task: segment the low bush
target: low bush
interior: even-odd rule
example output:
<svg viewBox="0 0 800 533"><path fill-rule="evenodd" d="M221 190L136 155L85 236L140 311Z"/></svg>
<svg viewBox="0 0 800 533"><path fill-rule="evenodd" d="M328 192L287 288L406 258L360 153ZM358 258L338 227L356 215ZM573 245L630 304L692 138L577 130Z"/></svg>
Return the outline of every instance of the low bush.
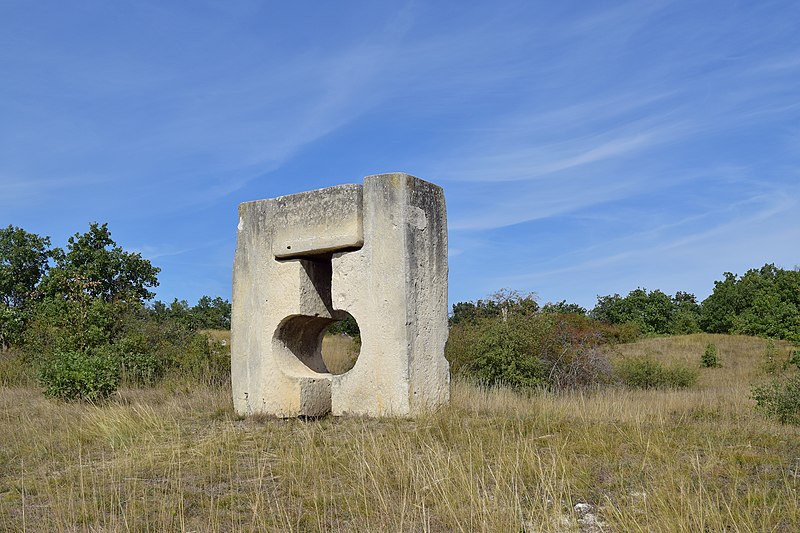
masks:
<svg viewBox="0 0 800 533"><path fill-rule="evenodd" d="M608 342L606 329L616 331L616 326L607 326L588 318L575 314L534 313L530 314L511 314L506 317L489 317L463 320L451 327L446 353L454 374L484 384L502 384L514 387L533 387L544 386L556 389L583 387L609 381L612 369L605 355L598 347Z"/></svg>
<svg viewBox="0 0 800 533"><path fill-rule="evenodd" d="M698 372L694 369L682 364L677 364L664 368L664 387L667 388L682 389L694 386L698 378Z"/></svg>
<svg viewBox="0 0 800 533"><path fill-rule="evenodd" d="M751 398L756 401L756 408L769 418L775 419L782 424L793 424L800 425L800 375L776 379L766 384L754 386L751 390Z"/></svg>
<svg viewBox="0 0 800 533"><path fill-rule="evenodd" d="M663 375L663 365L650 356L640 356L622 360L615 366L615 373L626 386L646 389L651 388L655 388L662 385Z"/></svg>
<svg viewBox="0 0 800 533"><path fill-rule="evenodd" d="M721 367L719 359L718 350L715 344L711 343L708 343L704 352L701 358L701 362L700 366L703 368L716 368Z"/></svg>
<svg viewBox="0 0 800 533"><path fill-rule="evenodd" d="M173 361L173 372L178 376L211 385L220 385L230 381L230 345L223 345L203 334L197 333L192 335L184 345Z"/></svg>
<svg viewBox="0 0 800 533"><path fill-rule="evenodd" d="M471 324L461 324L454 326L456 339L461 336L468 337L468 341L463 343L463 353L455 354L451 344L450 356L454 372L468 377L483 384L522 387L538 386L544 384L547 375L544 363L537 355L537 340L542 332L529 326L528 321L513 316L511 320L483 319Z"/></svg>
<svg viewBox="0 0 800 533"><path fill-rule="evenodd" d="M800 350L794 350L790 355L788 362L788 364L795 367L799 370L800 370Z"/></svg>
<svg viewBox="0 0 800 533"><path fill-rule="evenodd" d="M684 365L678 365L667 367L651 356L643 355L620 360L615 366L615 374L623 385L633 388L647 389L668 388L687 388L695 384L698 376L697 371Z"/></svg>
<svg viewBox="0 0 800 533"><path fill-rule="evenodd" d="M548 384L555 388L578 388L611 382L613 369L605 353L600 349L600 345L615 344L639 337L641 333L635 324L616 325L602 323L588 317L573 313L569 314L561 313L551 317L549 323L551 333L549 346L545 353L545 360L549 363Z"/></svg>
<svg viewBox="0 0 800 533"><path fill-rule="evenodd" d="M168 363L166 359L159 357L151 343L143 334L139 333L120 338L115 344L105 346L99 351L109 358L116 361L119 366L123 380L127 385L151 385L157 382L163 375Z"/></svg>
<svg viewBox="0 0 800 533"><path fill-rule="evenodd" d="M129 386L152 386L169 374L171 378L211 384L220 384L228 382L230 374L230 347L197 332L179 320L168 317L163 319L156 316L141 305L84 298L78 301L46 299L39 305L26 334L26 341L22 352L28 368L42 369L48 381L54 381L53 364L57 367L73 359L63 355L79 352L89 359L90 354L108 364L115 364L122 381ZM56 398L64 395L52 393Z"/></svg>
<svg viewBox="0 0 800 533"><path fill-rule="evenodd" d="M54 353L42 366L40 372L40 382L45 388L45 396L66 400L80 400L97 401L108 397L118 389L120 381L120 368L118 362L113 358L101 353L95 354L76 351L68 351Z"/></svg>

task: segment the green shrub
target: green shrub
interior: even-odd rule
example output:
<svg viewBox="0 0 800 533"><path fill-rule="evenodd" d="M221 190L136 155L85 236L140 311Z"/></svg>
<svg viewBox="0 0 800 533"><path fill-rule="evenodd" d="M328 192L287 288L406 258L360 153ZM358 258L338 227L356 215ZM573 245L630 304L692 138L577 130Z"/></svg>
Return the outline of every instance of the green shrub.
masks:
<svg viewBox="0 0 800 533"><path fill-rule="evenodd" d="M75 300L54 297L43 299L36 307L26 330L24 349L32 360L48 359L57 352L79 351L88 352L111 343L118 336L126 315L133 311L123 302L115 302L107 303L98 298L92 299L85 297Z"/></svg>
<svg viewBox="0 0 800 533"><path fill-rule="evenodd" d="M704 353L701 357L701 362L700 366L703 368L717 368L721 366L719 359L717 347L712 343L708 343Z"/></svg>
<svg viewBox="0 0 800 533"><path fill-rule="evenodd" d="M756 408L769 418L775 419L782 424L793 424L800 425L800 374L789 378L776 379L767 384L755 386L751 389L751 398L756 401Z"/></svg>
<svg viewBox="0 0 800 533"><path fill-rule="evenodd" d="M616 375L623 384L629 387L645 389L668 388L686 388L694 385L697 379L697 371L684 365L678 365L667 367L649 355L645 355L620 360L615 367Z"/></svg>
<svg viewBox="0 0 800 533"><path fill-rule="evenodd" d="M330 334L345 334L352 338L356 338L360 339L360 329L355 319L348 313L346 313L344 318L333 323L329 326L327 332Z"/></svg>
<svg viewBox="0 0 800 533"><path fill-rule="evenodd" d="M151 342L141 333L135 333L120 339L114 344L103 347L99 352L116 361L120 368L124 382L133 385L151 385L157 382L163 375L166 369L167 361L157 355Z"/></svg>
<svg viewBox="0 0 800 533"><path fill-rule="evenodd" d="M659 290L648 291L643 288L637 288L624 297L618 294L603 296L598 296L597 305L588 313L591 317L604 322L615 324L635 323L644 335L675 334L683 334L698 331L698 321L700 308L693 294L679 291L672 297Z"/></svg>
<svg viewBox="0 0 800 533"><path fill-rule="evenodd" d="M173 366L174 377L187 378L193 381L202 382L211 385L221 385L230 381L230 346L221 344L205 335L197 333L191 336L175 355L172 362Z"/></svg>
<svg viewBox="0 0 800 533"><path fill-rule="evenodd" d="M694 369L682 364L678 364L664 368L663 378L664 388L671 388L680 389L692 387L696 383L698 376L698 372Z"/></svg>
<svg viewBox="0 0 800 533"><path fill-rule="evenodd" d="M453 374L484 384L502 384L514 387L532 387L545 386L557 389L585 387L610 381L612 369L605 354L598 346L609 342L607 335L610 330L612 336L618 333L616 326L608 326L578 314L549 313L509 314L504 320L502 316L464 319L451 327L446 353Z"/></svg>
<svg viewBox="0 0 800 533"><path fill-rule="evenodd" d="M601 334L601 342L611 344L621 344L634 342L642 336L641 328L636 323L608 324L594 321L594 326Z"/></svg>
<svg viewBox="0 0 800 533"><path fill-rule="evenodd" d="M620 361L615 367L616 374L626 386L646 389L658 387L662 385L663 375L663 365L650 356L639 356Z"/></svg>
<svg viewBox="0 0 800 533"><path fill-rule="evenodd" d="M520 327L516 320L489 320L484 322L482 330L470 352L468 367L473 378L485 384L493 385L500 384L516 387L530 387L545 384L546 372L543 362L537 358L531 342L534 332Z"/></svg>
<svg viewBox="0 0 800 533"><path fill-rule="evenodd" d="M45 396L66 400L75 400L80 399L94 401L104 399L117 390L120 382L120 371L118 363L115 359L102 354L93 354L74 351L56 353L43 364L40 373L40 381L45 388Z"/></svg>
<svg viewBox="0 0 800 533"><path fill-rule="evenodd" d="M799 371L800 369L800 350L794 350L791 354L789 359L788 361L789 365L794 365Z"/></svg>

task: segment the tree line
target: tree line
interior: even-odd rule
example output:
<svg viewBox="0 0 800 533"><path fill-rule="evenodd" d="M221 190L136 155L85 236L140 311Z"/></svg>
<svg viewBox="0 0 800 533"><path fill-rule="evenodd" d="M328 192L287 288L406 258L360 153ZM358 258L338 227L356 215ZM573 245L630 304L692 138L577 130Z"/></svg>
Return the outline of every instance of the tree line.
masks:
<svg viewBox="0 0 800 533"><path fill-rule="evenodd" d="M176 321L191 329L230 329L231 303L219 297L202 296L193 307L187 301L175 299L170 305L160 301L146 303L155 296L151 289L157 287L160 269L137 253L125 251L112 240L107 224L92 223L86 233L77 233L69 237L66 249L51 246L50 238L37 235L11 225L0 230L0 347L6 351L11 345L24 345L28 327L50 316L89 318L102 310L108 312L112 309L143 314L156 321Z"/></svg>
<svg viewBox="0 0 800 533"><path fill-rule="evenodd" d="M446 354L454 374L482 384L557 389L621 385L636 387L689 387L697 378L699 369L683 365L667 366L653 357L645 356L612 362L604 345L631 342L643 335L683 334L699 332L744 334L800 342L800 271L782 269L769 264L748 271L742 276L726 273L723 280L717 281L711 295L700 303L693 294L680 291L671 296L659 290L634 289L624 296L618 294L599 296L592 310L564 301L539 305L535 294L524 294L511 290L501 290L484 299L453 304ZM769 398L791 398L798 382L796 377L786 386L780 382L769 388ZM700 366L711 368L717 366L715 346L709 345ZM788 360L775 365L784 370L800 363L800 349Z"/></svg>
<svg viewBox="0 0 800 533"><path fill-rule="evenodd" d="M49 239L10 225L0 230L0 352L11 350L21 365L0 358L7 371L18 366L34 369L50 396L93 398L107 396L124 380L132 384L151 384L172 375L222 383L230 379L229 347L213 340L209 330L230 328L231 303L219 297L202 296L195 306L176 298L171 304L152 300L160 270L139 254L126 251L115 243L106 224L92 223L86 233L74 233L64 249L52 247ZM454 371L487 382L560 387L582 386L615 379L599 345L633 341L640 335L680 334L698 332L749 334L800 342L800 270L787 270L768 264L739 276L727 272L715 285L712 294L700 303L692 293L679 292L671 296L659 290L634 289L624 296L618 294L599 296L593 310L563 300L540 305L534 295L503 289L483 300L454 303L447 354ZM351 318L336 325L338 332L358 336L358 325Z"/></svg>
<svg viewBox="0 0 800 533"><path fill-rule="evenodd" d="M224 382L229 376L229 348L213 342L202 330L230 328L231 303L219 297L204 296L193 306L182 300L175 300L170 304L152 300L160 269L139 254L123 250L111 237L107 224L91 223L87 232L69 236L66 248L52 247L50 239L10 225L0 230L0 351L5 352L12 348L21 365L34 369L50 396L100 398L115 390L121 380L144 384L153 383L172 371L177 374Z"/></svg>
<svg viewBox="0 0 800 533"><path fill-rule="evenodd" d="M726 271L722 280L715 281L711 295L700 303L693 293L679 291L671 296L659 290L634 289L625 296L618 294L598 296L596 306L591 310L563 301L539 306L534 295L523 295L514 291L502 290L486 299L454 304L450 321L452 325L482 317L494 317L510 313L525 315L538 312L547 313L576 314L609 324L634 324L644 335L685 334L698 332L744 334L800 342L800 269L789 270L780 268L770 263L758 268L751 269L741 276Z"/></svg>

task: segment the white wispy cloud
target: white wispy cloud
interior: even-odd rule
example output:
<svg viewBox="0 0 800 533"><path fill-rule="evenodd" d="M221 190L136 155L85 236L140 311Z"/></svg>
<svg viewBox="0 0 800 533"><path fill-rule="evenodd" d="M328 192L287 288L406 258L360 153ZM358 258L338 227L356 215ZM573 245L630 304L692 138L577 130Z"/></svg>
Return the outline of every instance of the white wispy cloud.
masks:
<svg viewBox="0 0 800 533"><path fill-rule="evenodd" d="M197 249L196 247L191 247L179 248L171 244L165 245L143 245L139 247L134 247L130 248L131 252L141 254L143 258L153 261L154 260L170 257L178 256Z"/></svg>
<svg viewBox="0 0 800 533"><path fill-rule="evenodd" d="M39 204L45 201L52 201L54 196L62 195L72 189L78 189L102 186L108 183L108 179L95 176L61 176L57 178L45 179L36 179L18 178L6 175L0 175L0 205L13 206L18 207L33 204Z"/></svg>
<svg viewBox="0 0 800 533"><path fill-rule="evenodd" d="M800 226L791 199L796 197L800 112L796 91L800 73L795 24L800 12L791 2L730 4L725 11L688 1L629 1L610 4L466 4L451 8L438 3L361 4L355 12L348 4L318 7L313 18L293 4L227 3L210 0L192 5L153 1L128 5L48 5L48 17L21 4L10 5L0 20L0 61L4 65L0 96L0 211L13 221L37 211L53 225L116 218L143 232L141 251L178 268L212 268L229 284L229 241L214 249L215 259L200 266L202 241L228 240L234 202L252 194L267 196L319 187L343 175L350 181L374 169L401 168L443 185L447 194L453 279L456 286L539 283L568 286L650 270L665 279L668 261L688 262L688 253L701 254L702 269L778 247Z"/></svg>
<svg viewBox="0 0 800 533"><path fill-rule="evenodd" d="M800 190L795 189L759 194L720 206L715 210L687 217L679 221L640 231L633 231L609 241L571 252L563 256L549 256L545 261L555 268L534 268L532 272L495 278L497 286L534 286L549 279L570 275L608 270L617 267L635 265L643 272L650 270L647 277L666 270L693 268L693 263L674 262L676 257L712 264L721 273L725 263L748 263L754 255L753 236L758 235L758 248L770 249L792 241L786 237L800 235L800 228L795 227L800 209ZM783 227L776 233L768 228Z"/></svg>

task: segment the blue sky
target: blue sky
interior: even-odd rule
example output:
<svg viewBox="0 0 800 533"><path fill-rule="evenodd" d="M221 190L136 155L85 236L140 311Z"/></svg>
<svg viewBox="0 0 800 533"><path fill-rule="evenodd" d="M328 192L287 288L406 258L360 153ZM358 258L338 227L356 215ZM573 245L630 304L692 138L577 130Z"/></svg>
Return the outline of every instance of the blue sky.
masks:
<svg viewBox="0 0 800 533"><path fill-rule="evenodd" d="M592 308L597 296L642 288L693 292L704 299L725 270L740 273L769 261L788 269L800 263L800 3L794 1L578 2L255 2L241 1L37 2L0 0L0 226L11 224L51 237L58 246L93 221L108 222L114 239L126 249L138 251L162 269L157 298L195 300L204 293L229 298L238 203L344 183L359 183L364 175L401 170L444 186L448 205L451 302L481 298L502 287L536 292L542 302L565 299Z"/></svg>

